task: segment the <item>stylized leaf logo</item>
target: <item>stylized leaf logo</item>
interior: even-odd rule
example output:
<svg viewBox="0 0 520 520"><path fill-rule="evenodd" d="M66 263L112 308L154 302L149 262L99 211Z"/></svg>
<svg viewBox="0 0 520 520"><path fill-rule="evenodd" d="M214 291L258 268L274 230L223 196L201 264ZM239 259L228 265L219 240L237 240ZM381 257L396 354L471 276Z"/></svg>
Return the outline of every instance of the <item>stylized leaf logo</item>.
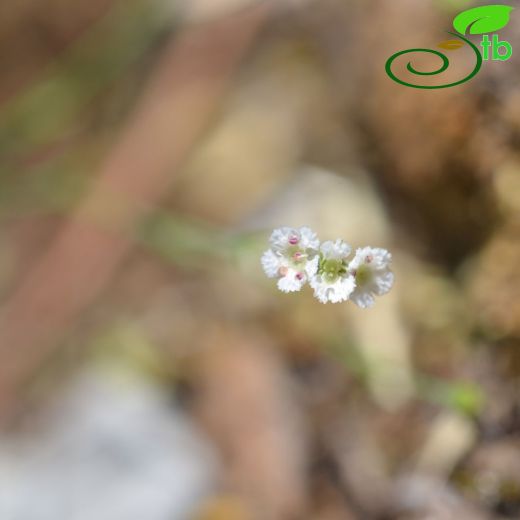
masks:
<svg viewBox="0 0 520 520"><path fill-rule="evenodd" d="M510 13L514 8L506 5L489 5L474 8L464 11L455 17L453 24L455 30L464 35L469 30L469 34L482 34L497 31L504 27L508 24L510 17Z"/></svg>

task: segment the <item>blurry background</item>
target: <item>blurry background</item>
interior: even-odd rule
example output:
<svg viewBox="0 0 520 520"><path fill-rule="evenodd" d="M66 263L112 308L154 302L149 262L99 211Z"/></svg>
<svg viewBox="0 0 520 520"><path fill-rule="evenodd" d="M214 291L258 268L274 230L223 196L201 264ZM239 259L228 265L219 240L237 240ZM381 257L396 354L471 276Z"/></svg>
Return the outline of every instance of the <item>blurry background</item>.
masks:
<svg viewBox="0 0 520 520"><path fill-rule="evenodd" d="M261 2L238 0L22 0L0 4L0 419L0 520L330 520L373 519L470 520L520 517L520 14L499 34L514 45L511 61L485 63L480 75L461 87L432 91L405 88L388 79L383 64L393 52L414 47L432 48L445 37L455 13L479 3L466 0L302 0ZM323 240L342 237L353 245L387 246L393 252L396 281L393 291L364 312L351 304L320 305L308 290L285 296L264 275L258 261L273 227L311 225Z"/></svg>

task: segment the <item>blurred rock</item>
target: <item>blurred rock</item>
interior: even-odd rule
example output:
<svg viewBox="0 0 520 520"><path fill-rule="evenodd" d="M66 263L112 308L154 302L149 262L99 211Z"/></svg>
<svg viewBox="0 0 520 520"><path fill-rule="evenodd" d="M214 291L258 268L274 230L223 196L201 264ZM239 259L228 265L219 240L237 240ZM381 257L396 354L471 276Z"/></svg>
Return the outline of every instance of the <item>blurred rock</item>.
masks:
<svg viewBox="0 0 520 520"><path fill-rule="evenodd" d="M451 336L455 338L465 338L472 324L471 314L467 306L467 302L464 294L457 285L456 280L447 276L446 272L433 264L421 261L412 255L403 253L400 257L400 266L404 271L401 283L403 312L408 320L414 324L414 328L418 329L422 332L436 333L441 336Z"/></svg>
<svg viewBox="0 0 520 520"><path fill-rule="evenodd" d="M191 22L196 21L198 22L204 20L215 17L221 17L232 13L244 8L248 8L265 0L185 0L180 2L173 0L160 0L165 6L176 12L181 9L186 20Z"/></svg>
<svg viewBox="0 0 520 520"><path fill-rule="evenodd" d="M517 220L520 218L520 162L517 160L510 160L501 165L494 174L494 186L502 212L508 219ZM516 111L520 112L520 94L515 103ZM518 115L519 125L520 128L520 115Z"/></svg>
<svg viewBox="0 0 520 520"><path fill-rule="evenodd" d="M373 185L366 174L354 170L349 178L345 178L325 169L309 165L302 167L294 173L293 177L264 205L250 215L243 227L247 229L271 229L285 225L298 227L304 225L309 226L316 231L322 240L331 240L341 237L355 247L360 247L369 243L374 246L383 246L389 242L389 227L386 213L381 201Z"/></svg>
<svg viewBox="0 0 520 520"><path fill-rule="evenodd" d="M165 396L157 389L132 380L115 380L103 373L87 373L71 386L68 394L47 417L49 425L20 437L3 437L0 442L0 518L8 520L55 520L59 519L90 520L179 520L188 518L200 499L211 491L215 469L214 453L186 417L169 405Z"/></svg>
<svg viewBox="0 0 520 520"><path fill-rule="evenodd" d="M244 72L235 90L229 97L219 120L183 170L176 184L170 202L181 212L219 222L239 222L255 208L269 200L293 171L303 151L305 133L302 128L308 105L319 105L319 101L325 96L325 83L314 60L301 57L299 42L284 42L260 54Z"/></svg>
<svg viewBox="0 0 520 520"><path fill-rule="evenodd" d="M502 440L483 444L475 450L457 474L461 487L472 499L480 501L486 507L490 507L500 514L508 518L520 518L520 438L510 437Z"/></svg>
<svg viewBox="0 0 520 520"><path fill-rule="evenodd" d="M470 420L458 414L444 410L435 420L431 426L428 436L423 446L418 455L416 463L419 472L435 475L443 478L447 478L456 466L469 451L476 441L476 430Z"/></svg>
<svg viewBox="0 0 520 520"><path fill-rule="evenodd" d="M470 503L463 499L459 494L442 480L434 477L422 475L418 473L403 477L397 481L395 487L396 509L396 518L400 520L489 520L488 516L480 511Z"/></svg>
<svg viewBox="0 0 520 520"><path fill-rule="evenodd" d="M282 368L281 361L267 342L256 335L245 334L238 329L223 327L208 327L205 338L208 349L197 365L194 374L194 407L196 415L219 447L222 454L224 467L222 483L225 488L242 499L253 517L268 520L287 518L301 518L306 506L306 440L307 434L290 382Z"/></svg>
<svg viewBox="0 0 520 520"><path fill-rule="evenodd" d="M504 227L486 247L473 263L467 274L469 296L483 331L488 338L496 339L508 337L520 337L520 243L518 239L520 231L519 224L512 222Z"/></svg>
<svg viewBox="0 0 520 520"><path fill-rule="evenodd" d="M364 518L378 518L388 510L391 485L389 474L385 465L385 456L380 442L374 430L373 417L367 411L368 407L351 401L350 406L344 413L338 412L336 420L329 420L329 424L324 424L326 444L331 451L338 465L339 476L343 489L347 490L348 496Z"/></svg>
<svg viewBox="0 0 520 520"><path fill-rule="evenodd" d="M388 410L395 410L406 404L415 395L415 385L413 375L413 369L410 357L411 337L403 322L399 305L399 287L394 287L390 293L379 299L373 307L368 312L353 305L344 309L346 319L346 328L353 337L359 350L367 365L369 385L374 398L379 405ZM399 271L397 267L397 278L399 281Z"/></svg>

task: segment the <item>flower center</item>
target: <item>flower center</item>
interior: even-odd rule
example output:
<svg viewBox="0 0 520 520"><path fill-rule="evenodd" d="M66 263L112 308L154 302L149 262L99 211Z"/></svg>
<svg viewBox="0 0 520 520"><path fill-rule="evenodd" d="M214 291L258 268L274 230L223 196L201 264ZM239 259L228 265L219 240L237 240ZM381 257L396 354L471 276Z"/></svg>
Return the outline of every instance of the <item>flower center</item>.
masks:
<svg viewBox="0 0 520 520"><path fill-rule="evenodd" d="M333 259L327 259L322 262L320 268L320 272L325 280L329 283L334 283L339 277L343 269L343 263L341 260Z"/></svg>
<svg viewBox="0 0 520 520"><path fill-rule="evenodd" d="M305 251L304 251L297 246L291 246L287 248L286 255L290 262L293 267L298 268L304 263L306 262L308 256Z"/></svg>
<svg viewBox="0 0 520 520"><path fill-rule="evenodd" d="M355 277L357 286L360 286L364 285L372 280L372 271L370 267L365 264L362 264L356 271Z"/></svg>

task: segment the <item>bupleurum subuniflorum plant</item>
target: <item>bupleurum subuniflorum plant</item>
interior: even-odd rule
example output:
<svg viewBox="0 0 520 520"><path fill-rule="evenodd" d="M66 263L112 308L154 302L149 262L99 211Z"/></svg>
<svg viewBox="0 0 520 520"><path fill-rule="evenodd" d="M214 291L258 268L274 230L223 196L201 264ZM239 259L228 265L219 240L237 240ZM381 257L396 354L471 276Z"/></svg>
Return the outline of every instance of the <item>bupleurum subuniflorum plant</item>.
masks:
<svg viewBox="0 0 520 520"><path fill-rule="evenodd" d="M358 248L353 255L351 245L340 239L320 243L316 233L307 227L296 228L282 227L273 231L269 240L270 247L262 256L261 260L264 271L269 278L276 278L278 288L285 293L300 291L307 281L314 291L315 297L322 303L337 303L350 300L363 309L370 307L375 303L375 296L385 295L391 288L394 282L394 275L390 269L392 257L386 249L368 247Z"/></svg>

